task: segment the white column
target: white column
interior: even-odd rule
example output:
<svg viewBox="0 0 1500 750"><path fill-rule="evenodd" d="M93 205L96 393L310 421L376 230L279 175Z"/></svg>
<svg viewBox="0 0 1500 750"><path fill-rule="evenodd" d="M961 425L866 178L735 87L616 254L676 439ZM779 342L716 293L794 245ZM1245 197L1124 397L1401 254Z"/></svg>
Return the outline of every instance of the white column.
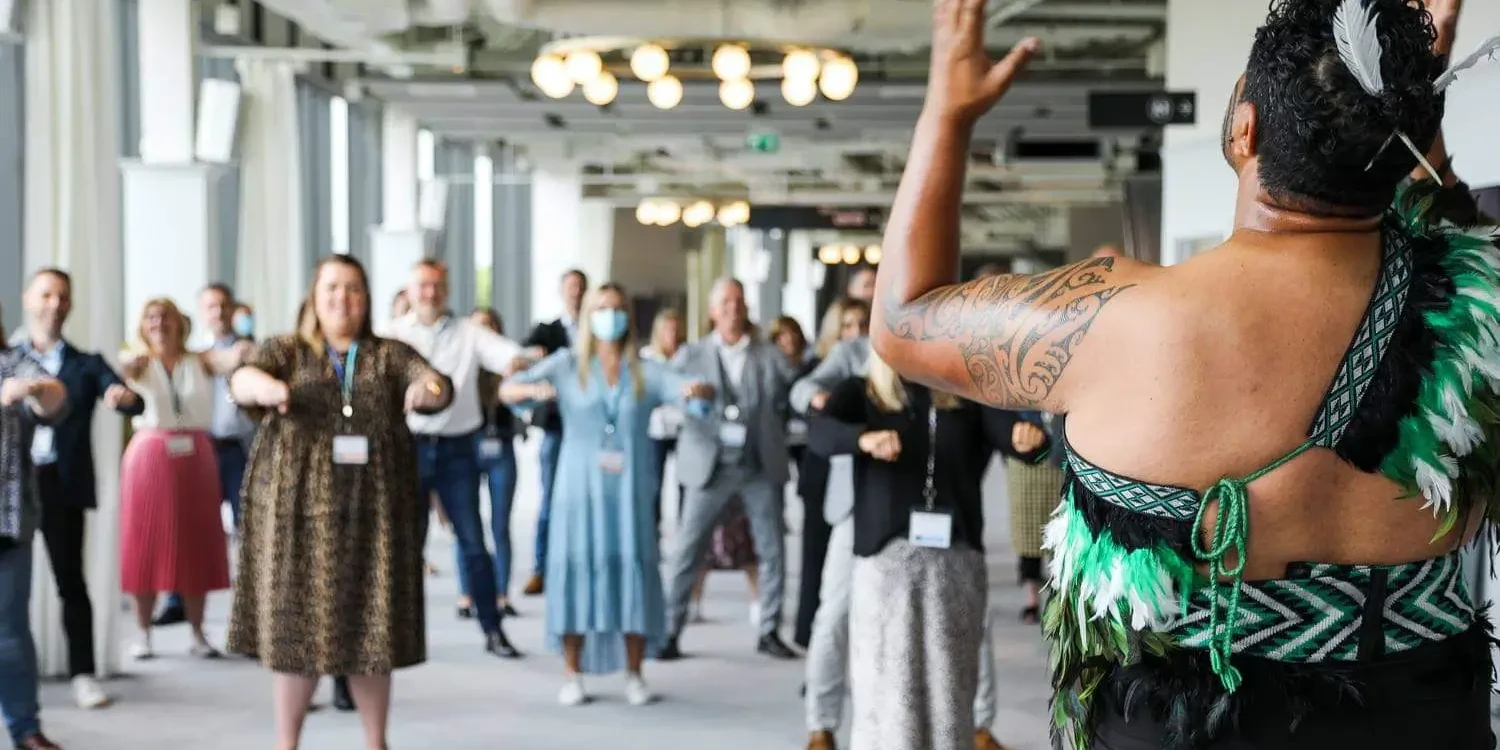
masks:
<svg viewBox="0 0 1500 750"><path fill-rule="evenodd" d="M117 47L120 31L114 3L99 4L96 0L55 0L28 4L26 58L25 266L30 270L53 265L73 272L73 311L65 334L79 348L115 351L127 327L120 313L122 300L118 164L119 83ZM97 667L101 676L117 672L120 662L115 629L121 612L118 578L118 479L123 433L121 418L100 408L94 426L98 510L92 514L83 560L94 611L94 635ZM37 642L40 671L46 676L66 676L66 647L52 575L43 547L38 543L33 583L32 628ZM21 321L18 310L6 318L13 323Z"/></svg>
<svg viewBox="0 0 1500 750"><path fill-rule="evenodd" d="M534 320L555 319L561 312L561 301L556 291L561 274L576 267L588 275L592 286L610 279L615 208L608 201L584 198L583 183L574 164L556 163L532 172L532 232L531 281L532 316Z"/></svg>
<svg viewBox="0 0 1500 750"><path fill-rule="evenodd" d="M178 164L192 162L194 149L196 83L195 70L195 49L199 31L195 4L190 0L138 0L140 33L139 42L140 109L142 140L140 145L141 161L150 164Z"/></svg>
<svg viewBox="0 0 1500 750"><path fill-rule="evenodd" d="M812 233L802 230L787 230L786 253L786 281L782 293L782 313L796 319L810 342L816 339L818 331L816 296L822 284L824 267L813 255Z"/></svg>
<svg viewBox="0 0 1500 750"><path fill-rule="evenodd" d="M384 108L382 132L383 174L383 224L372 233L369 271L375 324L378 330L390 321L390 304L396 294L406 285L411 269L426 253L428 240L425 232L418 227L418 211L419 183L417 145L419 126L415 117L402 110L389 106Z"/></svg>
<svg viewBox="0 0 1500 750"><path fill-rule="evenodd" d="M195 314L197 296L206 285L223 278L219 253L214 251L219 217L213 187L223 175L222 167L198 163L156 164L129 161L123 165L125 282L124 311L128 330L133 331L146 301L160 296L170 297L188 316Z"/></svg>
<svg viewBox="0 0 1500 750"><path fill-rule="evenodd" d="M1244 72L1255 29L1266 19L1265 3L1205 3L1198 0L1169 0L1167 32L1167 89L1197 92L1199 117L1196 125L1167 127L1162 150L1163 171L1162 263L1178 263L1178 244L1185 239L1214 236L1227 237L1232 224L1236 185L1234 173L1223 159L1221 145L1221 114L1225 112L1239 76Z"/></svg>

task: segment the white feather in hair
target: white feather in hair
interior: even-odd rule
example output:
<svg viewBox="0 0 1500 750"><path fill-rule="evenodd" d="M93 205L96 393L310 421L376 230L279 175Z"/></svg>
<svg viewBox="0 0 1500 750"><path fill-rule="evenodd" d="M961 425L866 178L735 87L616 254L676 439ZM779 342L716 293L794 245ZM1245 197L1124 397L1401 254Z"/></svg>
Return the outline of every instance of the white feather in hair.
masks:
<svg viewBox="0 0 1500 750"><path fill-rule="evenodd" d="M1335 42L1341 59L1367 93L1377 97L1383 95L1384 87L1381 65L1383 51L1378 35L1374 10L1366 4L1366 0L1343 0L1335 14L1333 25Z"/></svg>
<svg viewBox="0 0 1500 750"><path fill-rule="evenodd" d="M1459 72L1477 65L1484 57L1493 57L1500 52L1500 34L1489 39L1474 52L1463 60L1453 65L1449 69L1436 79L1434 86L1435 90L1440 93L1453 83Z"/></svg>

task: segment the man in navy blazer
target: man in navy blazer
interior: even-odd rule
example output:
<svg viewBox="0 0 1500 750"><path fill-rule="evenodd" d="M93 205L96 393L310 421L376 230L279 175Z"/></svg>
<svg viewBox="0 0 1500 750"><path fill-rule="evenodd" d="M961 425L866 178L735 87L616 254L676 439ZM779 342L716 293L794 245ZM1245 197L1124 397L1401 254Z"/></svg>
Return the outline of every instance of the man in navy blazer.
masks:
<svg viewBox="0 0 1500 750"><path fill-rule="evenodd" d="M71 310L71 279L65 271L49 268L33 274L22 300L27 317L26 335L13 343L66 386L68 409L64 418L50 427L38 427L31 446L42 510L40 529L45 541L63 609L63 623L69 646L69 667L76 702L83 708L97 708L108 704L108 697L93 678L95 671L92 608L82 566L87 511L96 507L96 480L92 447L92 424L96 403L100 401L121 414L130 416L142 413L143 403L137 394L131 391L98 353L81 351L64 340L61 332Z"/></svg>

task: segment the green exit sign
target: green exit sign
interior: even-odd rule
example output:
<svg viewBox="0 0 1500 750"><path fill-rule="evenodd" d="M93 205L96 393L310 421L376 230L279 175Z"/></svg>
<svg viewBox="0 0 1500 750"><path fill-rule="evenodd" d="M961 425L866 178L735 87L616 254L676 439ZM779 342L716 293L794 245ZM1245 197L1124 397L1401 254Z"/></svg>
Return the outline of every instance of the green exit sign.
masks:
<svg viewBox="0 0 1500 750"><path fill-rule="evenodd" d="M779 151L780 143L780 138L778 134L773 132L765 133L752 133L747 138L747 145L752 151L769 154L775 153Z"/></svg>

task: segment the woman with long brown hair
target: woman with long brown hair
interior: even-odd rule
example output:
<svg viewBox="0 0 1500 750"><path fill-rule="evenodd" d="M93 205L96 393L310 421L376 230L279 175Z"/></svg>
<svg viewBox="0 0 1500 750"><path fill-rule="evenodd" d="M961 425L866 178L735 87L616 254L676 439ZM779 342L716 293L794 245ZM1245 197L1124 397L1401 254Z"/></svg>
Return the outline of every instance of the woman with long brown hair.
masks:
<svg viewBox="0 0 1500 750"><path fill-rule="evenodd" d="M565 424L553 501L546 577L546 632L548 649L564 652L567 678L558 698L563 705L580 705L587 700L581 676L627 670L626 697L632 705L644 705L653 699L641 675L642 660L662 648L666 639L665 605L653 505L659 491L660 475L656 470L656 452L648 433L649 416L657 405L710 395L711 389L703 383L690 383L661 364L638 358L624 289L613 283L600 286L584 301L577 347L558 352L501 385L502 399L511 404L557 401Z"/></svg>
<svg viewBox="0 0 1500 750"><path fill-rule="evenodd" d="M229 587L228 549L221 516L218 467L210 432L213 413L213 378L231 372L251 346L246 344L229 349L195 354L188 350L189 322L170 298L155 298L145 303L137 329L137 339L121 355L122 372L132 388L143 400L145 410L131 421L135 431L122 457L121 492L121 588L134 599L139 638L129 651L136 659L152 659L151 620L157 596L164 592L180 593L193 634L192 656L213 659L221 654L209 643L202 627L206 594Z"/></svg>
<svg viewBox="0 0 1500 750"><path fill-rule="evenodd" d="M424 503L419 501L415 449L404 415L439 412L451 402L452 384L406 344L372 334L369 291L363 266L347 256L334 255L320 261L296 333L266 340L231 379L231 394L260 424L247 466L240 559L229 641L231 651L253 655L273 673L278 750L296 749L310 700L320 674L346 675L362 718L367 749L384 750L392 671L426 660L422 558Z"/></svg>

